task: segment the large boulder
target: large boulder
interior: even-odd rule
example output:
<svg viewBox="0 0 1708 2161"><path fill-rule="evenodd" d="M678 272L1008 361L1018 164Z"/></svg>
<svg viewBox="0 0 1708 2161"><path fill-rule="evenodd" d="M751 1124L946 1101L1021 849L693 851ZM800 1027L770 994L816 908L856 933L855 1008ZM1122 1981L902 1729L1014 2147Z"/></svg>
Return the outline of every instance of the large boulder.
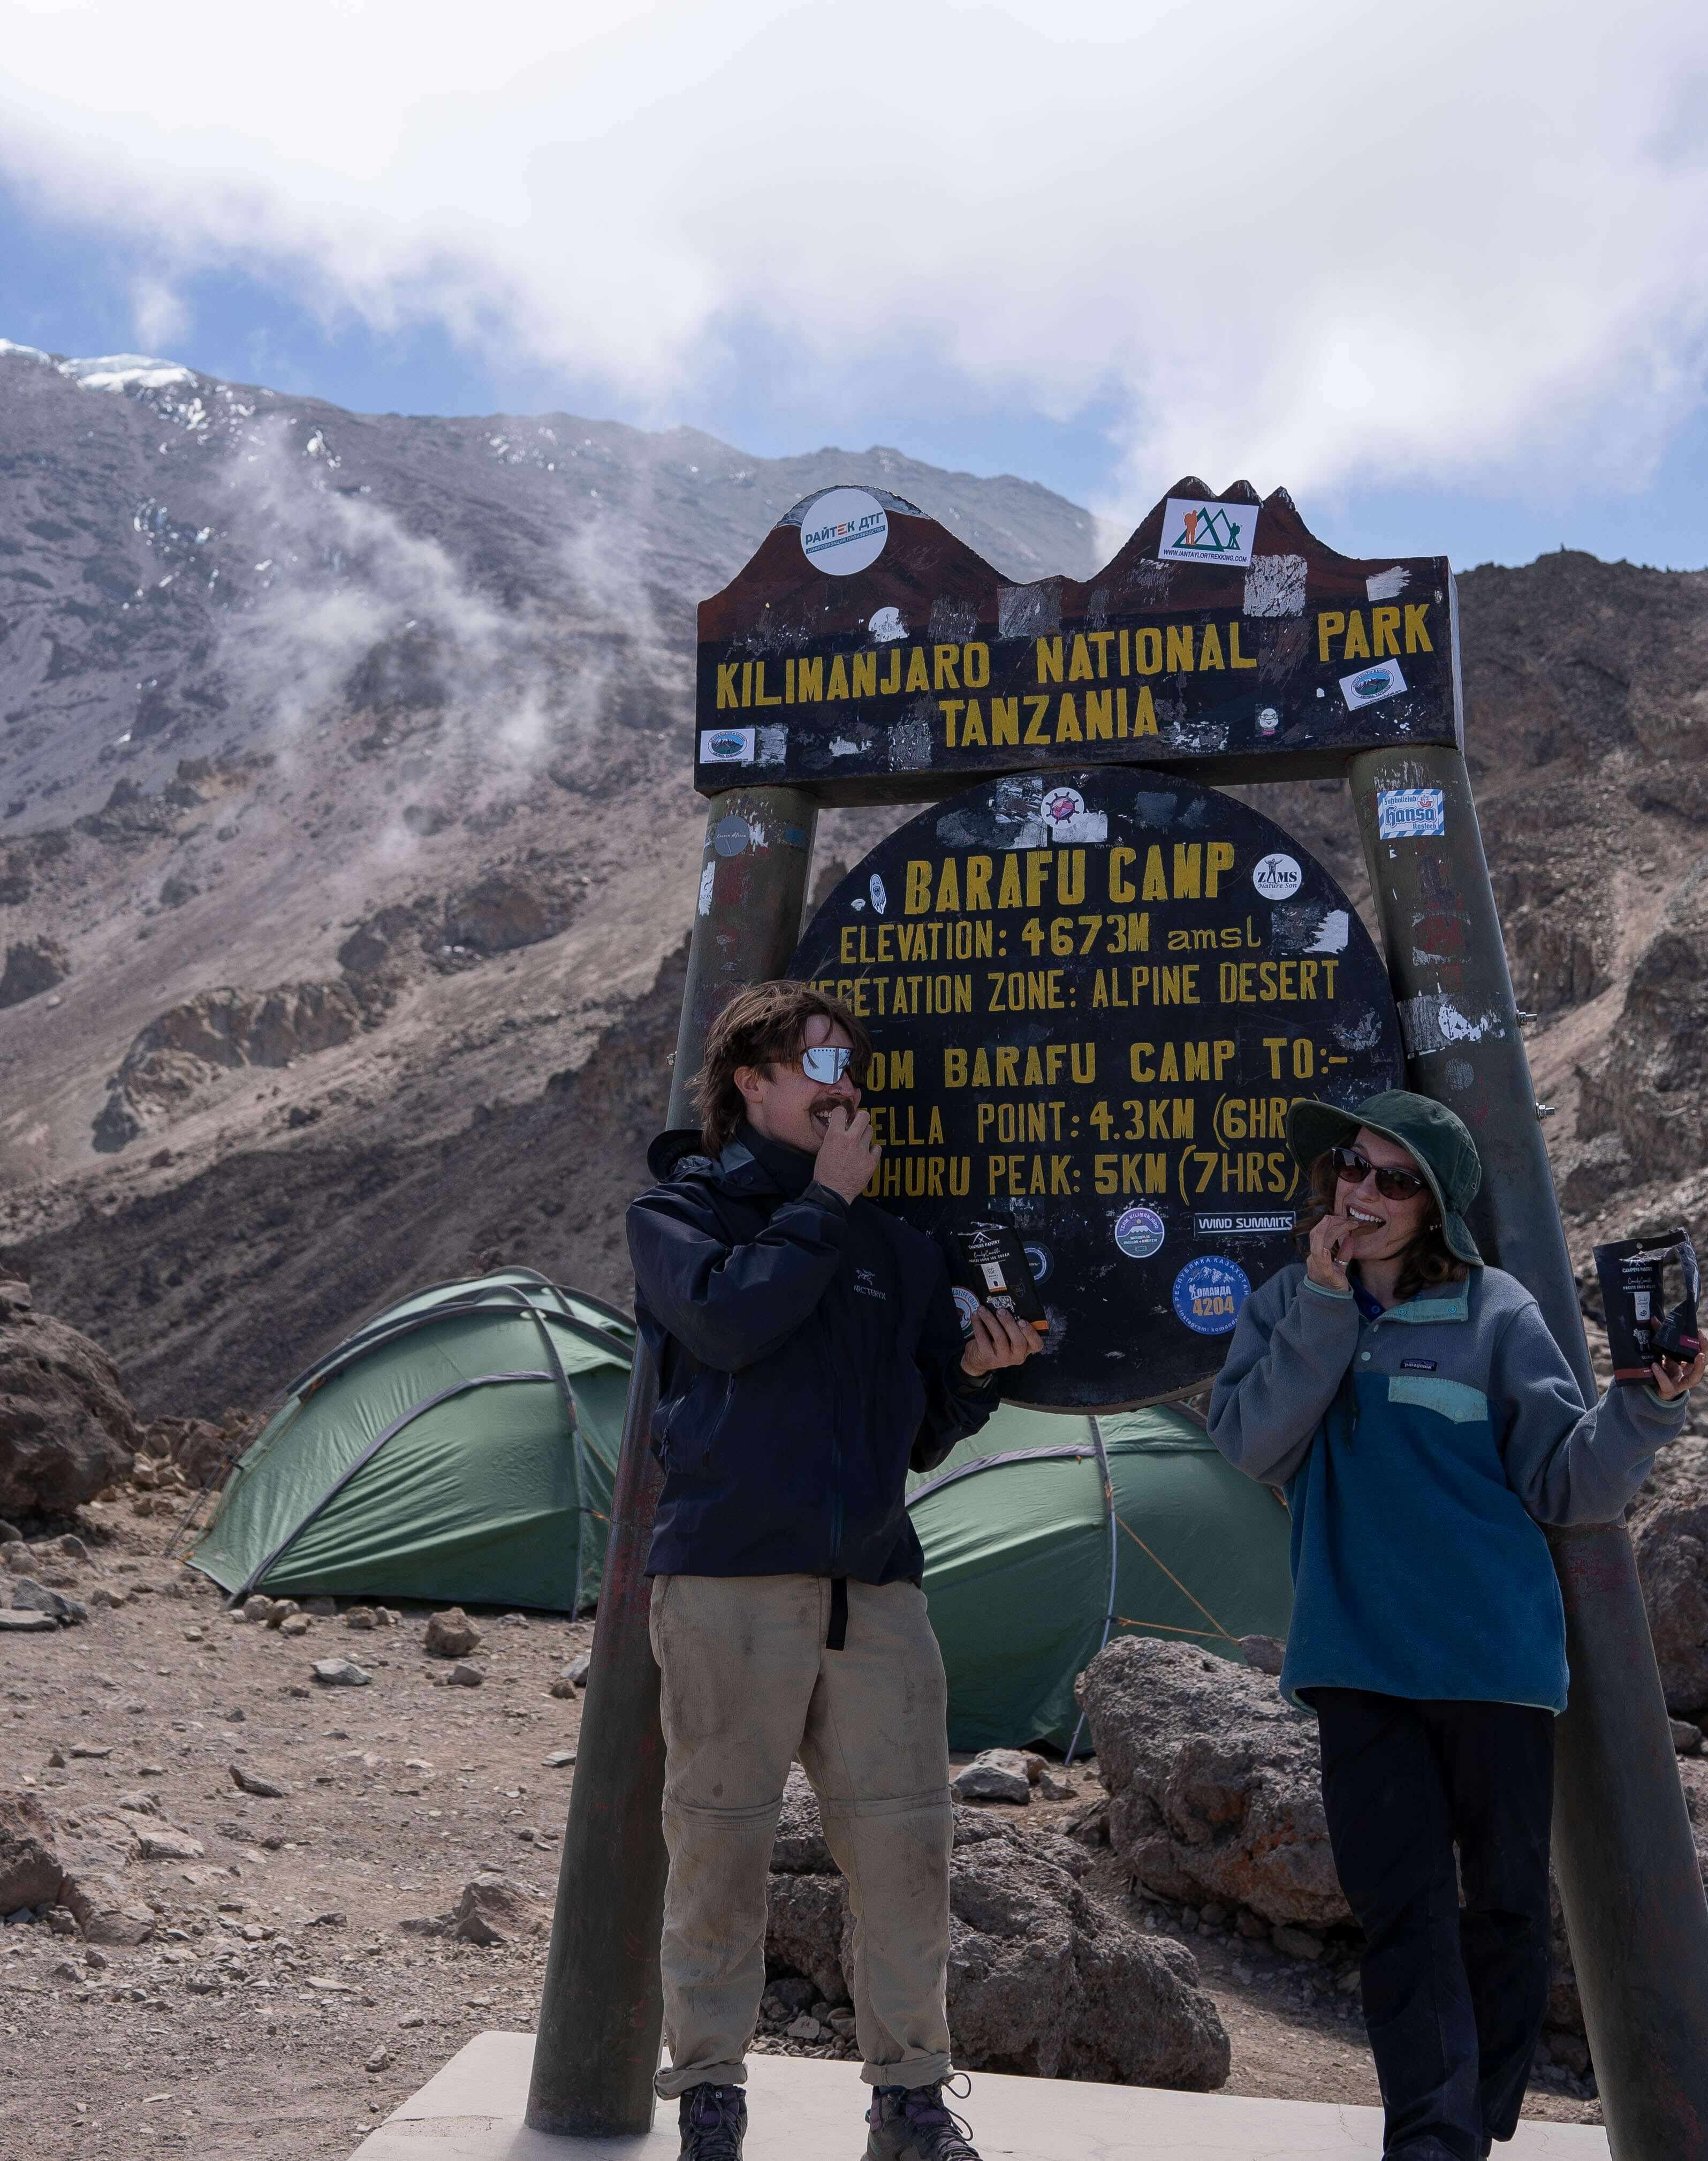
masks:
<svg viewBox="0 0 1708 2161"><path fill-rule="evenodd" d="M57 1902L65 1871L55 1846L54 1824L39 1800L33 1794L0 1792L0 1915Z"/></svg>
<svg viewBox="0 0 1708 2161"><path fill-rule="evenodd" d="M1637 1565L1668 1708L1675 1716L1691 1717L1708 1710L1708 1486L1694 1481L1648 1504L1633 1520L1632 1532Z"/></svg>
<svg viewBox="0 0 1708 2161"><path fill-rule="evenodd" d="M52 989L65 979L70 967L65 949L50 937L40 936L11 945L7 950L3 970L0 970L0 1010Z"/></svg>
<svg viewBox="0 0 1708 2161"><path fill-rule="evenodd" d="M1226 2082L1231 2058L1227 2037L1190 1951L1169 1940L1143 1936L1089 1898L1077 1879L1089 1862L1068 1841L972 1810L957 1810L950 1876L950 1940L946 2000L956 2063L965 2068L1211 2091ZM822 1838L815 1800L803 1778L791 1777L773 1860L767 1964L806 1976L829 2002L847 2002L853 1933L843 1886Z"/></svg>
<svg viewBox="0 0 1708 2161"><path fill-rule="evenodd" d="M1093 1736L1101 1777L1110 1793L1109 1842L1139 1882L1161 1897L1195 1905L1209 1901L1247 1908L1273 1924L1334 1924L1351 1919L1334 1868L1320 1789L1320 1754L1316 1721L1290 1709L1268 1674L1195 1649L1132 1636L1108 1646L1081 1677L1077 1690Z"/></svg>
<svg viewBox="0 0 1708 2161"><path fill-rule="evenodd" d="M112 1362L98 1346L69 1325L36 1310L26 1284L0 1281L0 1515L15 1522L34 1518L62 1518L130 1471L139 1440L138 1427Z"/></svg>

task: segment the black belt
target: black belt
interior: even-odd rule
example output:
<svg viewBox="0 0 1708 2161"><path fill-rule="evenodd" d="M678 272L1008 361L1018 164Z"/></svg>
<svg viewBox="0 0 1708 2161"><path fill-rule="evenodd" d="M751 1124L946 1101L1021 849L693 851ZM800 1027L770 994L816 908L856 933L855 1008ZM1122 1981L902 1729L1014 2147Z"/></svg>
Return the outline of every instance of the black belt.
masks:
<svg viewBox="0 0 1708 2161"><path fill-rule="evenodd" d="M840 1651L846 1648L848 1617L847 1580L846 1577L831 1578L830 1617L825 1647L829 1650Z"/></svg>

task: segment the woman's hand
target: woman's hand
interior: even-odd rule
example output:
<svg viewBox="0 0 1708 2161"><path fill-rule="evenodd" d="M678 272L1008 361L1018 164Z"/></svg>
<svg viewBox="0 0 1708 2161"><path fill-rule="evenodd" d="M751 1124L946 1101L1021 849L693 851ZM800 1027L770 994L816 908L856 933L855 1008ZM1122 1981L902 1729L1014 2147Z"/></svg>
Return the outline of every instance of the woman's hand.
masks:
<svg viewBox="0 0 1708 2161"><path fill-rule="evenodd" d="M1343 1293L1351 1290L1346 1268L1337 1256L1354 1235L1354 1226L1346 1212L1325 1215L1310 1232L1306 1266L1307 1278L1324 1289Z"/></svg>
<svg viewBox="0 0 1708 2161"><path fill-rule="evenodd" d="M1005 1310L994 1309L981 1304L973 1311L971 1339L964 1350L961 1366L969 1377L982 1378L995 1369L1020 1365L1039 1348L1041 1339L1037 1330Z"/></svg>
<svg viewBox="0 0 1708 2161"><path fill-rule="evenodd" d="M1664 1401L1672 1401L1683 1395L1702 1378L1708 1367L1708 1352L1700 1352L1687 1366L1673 1358L1663 1358L1652 1363L1655 1389Z"/></svg>

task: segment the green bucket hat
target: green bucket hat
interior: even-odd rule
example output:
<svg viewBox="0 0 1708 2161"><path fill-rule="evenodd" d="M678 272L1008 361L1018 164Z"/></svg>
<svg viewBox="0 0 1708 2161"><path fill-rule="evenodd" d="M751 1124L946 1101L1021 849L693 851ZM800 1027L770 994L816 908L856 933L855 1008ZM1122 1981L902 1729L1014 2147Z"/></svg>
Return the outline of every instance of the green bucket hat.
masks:
<svg viewBox="0 0 1708 2161"><path fill-rule="evenodd" d="M1481 1167L1472 1137L1462 1121L1445 1105L1418 1093L1386 1091L1346 1109L1315 1101L1296 1101L1290 1107L1287 1124L1287 1144L1304 1172L1327 1148L1351 1143L1361 1127L1378 1133L1407 1148L1426 1179L1440 1210L1443 1235L1452 1252L1471 1266L1485 1265L1462 1214L1477 1192L1481 1181Z"/></svg>

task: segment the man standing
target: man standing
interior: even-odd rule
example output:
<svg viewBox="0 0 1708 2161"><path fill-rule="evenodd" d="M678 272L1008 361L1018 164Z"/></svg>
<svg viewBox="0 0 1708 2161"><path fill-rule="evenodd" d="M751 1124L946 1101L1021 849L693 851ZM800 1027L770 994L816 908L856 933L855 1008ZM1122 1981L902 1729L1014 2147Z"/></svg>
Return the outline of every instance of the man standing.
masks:
<svg viewBox="0 0 1708 2161"><path fill-rule="evenodd" d="M871 2161L978 2161L941 2093L951 2066L945 2002L950 1845L945 1674L920 1587L924 1559L903 1503L908 1469L930 1469L982 1424L998 1399L991 1377L1038 1347L1031 1329L982 1306L966 1339L935 1243L861 1197L880 1159L859 1094L870 1039L848 1009L806 985L778 981L741 992L712 1025L695 1092L703 1131L663 1136L648 1160L660 1182L632 1205L627 1221L640 1329L659 1358L662 1382L652 1438L665 1473L648 1565L666 1759L664 1823L669 1862L661 1961L669 2066L656 2080L661 2097L680 2096L683 2154L695 2161L739 2161L746 2125L745 2059L763 1989L767 1877L784 1781L798 1757L818 1794L826 1842L847 1881L854 1924L853 2002L865 2080L877 2089L867 2117Z"/></svg>

